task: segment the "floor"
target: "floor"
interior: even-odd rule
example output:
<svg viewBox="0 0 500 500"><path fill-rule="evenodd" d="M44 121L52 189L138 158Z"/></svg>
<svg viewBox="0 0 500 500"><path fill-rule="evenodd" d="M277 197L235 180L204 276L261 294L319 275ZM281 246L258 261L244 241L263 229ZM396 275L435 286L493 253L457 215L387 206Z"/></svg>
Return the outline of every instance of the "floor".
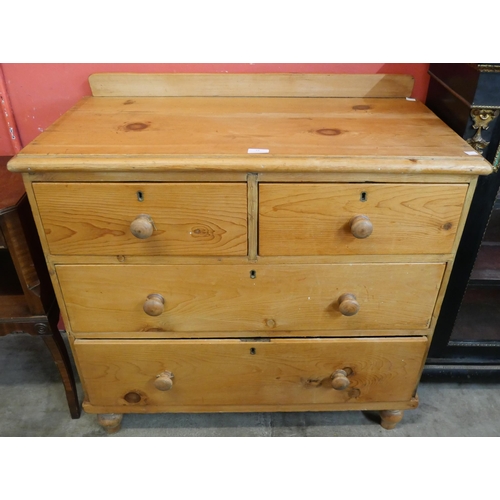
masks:
<svg viewBox="0 0 500 500"><path fill-rule="evenodd" d="M339 437L356 436L360 437L445 436L463 437L500 436L500 382L445 382L423 381L419 388L420 406L415 410L407 411L402 422L394 430L386 431L378 424L376 414L359 412L266 413L232 414L185 414L125 415L120 433L108 437L188 436L296 436ZM69 413L62 384L57 370L48 351L40 338L19 334L0 338L0 437L47 436L59 437L72 436L109 436L97 423L95 416L83 413L79 420L71 420ZM81 401L83 394L78 382L79 397Z"/></svg>

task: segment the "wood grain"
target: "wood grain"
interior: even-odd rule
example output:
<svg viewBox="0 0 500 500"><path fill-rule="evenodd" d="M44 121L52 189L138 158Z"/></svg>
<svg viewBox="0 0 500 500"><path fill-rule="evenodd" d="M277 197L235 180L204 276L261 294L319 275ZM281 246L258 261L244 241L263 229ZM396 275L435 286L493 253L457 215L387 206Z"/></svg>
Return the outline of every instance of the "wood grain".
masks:
<svg viewBox="0 0 500 500"><path fill-rule="evenodd" d="M273 182L295 181L385 182L400 182L469 182L474 176L492 174L492 165L483 158L471 157L464 156L422 157L397 157L356 156L352 158L328 156L285 156L259 155L257 160L251 155L199 155L192 157L157 155L82 155L70 156L53 154L41 155L19 154L7 164L10 171L27 173L33 181L143 181L177 181L196 182L208 180L232 182L246 179L247 174L258 170L260 179Z"/></svg>
<svg viewBox="0 0 500 500"><path fill-rule="evenodd" d="M32 317L32 315L27 300L24 295L12 295L2 294L0 304L0 323L4 324L8 324L8 327L11 327L13 323L20 322L24 322L28 318Z"/></svg>
<svg viewBox="0 0 500 500"><path fill-rule="evenodd" d="M100 266L58 265L56 269L73 332L130 332L161 331L165 332L218 331L230 336L241 330L265 332L272 336L274 331L299 331L365 329L426 329L430 321L445 264L431 264L280 265L270 266L248 264L231 266L189 265L165 266L156 265ZM154 318L143 312L144 301L152 293L160 294L165 300L164 313ZM338 299L344 293L354 294L360 306L359 312L351 317L344 316L339 312Z"/></svg>
<svg viewBox="0 0 500 500"><path fill-rule="evenodd" d="M258 215L259 211L258 188L258 174L249 174L247 179L248 185L248 196L247 194L248 202L248 256L249 260L254 260L257 258L258 244Z"/></svg>
<svg viewBox="0 0 500 500"><path fill-rule="evenodd" d="M143 264L149 261L149 257L135 256L113 256L48 255L47 260L51 265L64 264L108 264L112 265L117 263L126 264ZM227 257L207 256L194 257L186 256L154 256L155 264L186 265L200 264L219 265L226 265L243 264L249 261L248 256L231 256ZM453 260L453 254L419 254L415 255L370 255L370 263L432 263L441 262L446 263ZM259 265L292 264L311 264L311 256L267 256L258 258ZM331 256L314 256L314 263L320 264L357 263L366 263L367 256L363 255L336 255Z"/></svg>
<svg viewBox="0 0 500 500"><path fill-rule="evenodd" d="M86 396L92 405L121 405L128 409L147 406L167 406L174 408L185 405L270 405L273 409L283 405L310 405L309 409L322 404L356 403L360 405L376 401L410 401L414 394L427 343L425 337L398 339L347 339L273 340L269 342L241 342L237 340L195 341L101 341L77 340L74 347L82 375L86 383ZM344 391L332 390L331 377L335 370L351 368L350 387ZM170 391L160 391L154 387L155 377L165 371L174 373L174 384ZM140 394L142 399L137 403L130 404L123 397L131 391Z"/></svg>
<svg viewBox="0 0 500 500"><path fill-rule="evenodd" d="M77 339L141 339L145 340L152 339L225 339L229 338L250 339L260 339L264 341L270 338L314 338L318 337L327 338L354 338L369 337L373 338L382 337L408 337L425 335L429 335L429 329L356 329L332 330L273 330L271 335L268 330L253 331L241 330L231 332L217 331L183 331L179 332L152 330L137 332L117 332L113 331L99 332L73 332L70 327L69 319L65 324L71 336Z"/></svg>
<svg viewBox="0 0 500 500"><path fill-rule="evenodd" d="M461 216L468 185L369 184L271 184L259 183L259 254L263 256L281 255L404 254L448 253L452 250L459 221ZM353 218L360 215L368 216L373 226L373 234L363 240L352 236L350 223Z"/></svg>
<svg viewBox="0 0 500 500"><path fill-rule="evenodd" d="M243 183L203 183L144 184L136 183L36 183L34 187L35 196L50 250L52 254L92 255L247 255L247 186ZM130 229L130 224L139 214L148 214L153 220L156 228L152 236L144 240L134 237ZM138 192L142 193L143 201L138 200Z"/></svg>
<svg viewBox="0 0 500 500"><path fill-rule="evenodd" d="M8 162L12 157L8 156L0 156L0 214L5 210L10 208L16 205L24 194L24 188L21 176L15 174L8 171L6 166Z"/></svg>
<svg viewBox="0 0 500 500"><path fill-rule="evenodd" d="M83 400L82 407L86 413L95 414L104 413L108 411L124 414L129 413L149 414L160 413L203 413L226 412L286 412L329 411L379 411L383 409L393 410L396 408L403 410L418 408L419 401L417 395L410 400L399 402L391 401L387 402L383 401L377 401L367 402L360 404L354 400L342 403L314 404L313 408L308 404L273 405L265 404L261 404L247 405L242 402L238 404L224 405L187 405L173 406L168 404L159 406L148 406L144 405L124 406L119 404L111 406L98 406L90 404L87 400Z"/></svg>
<svg viewBox="0 0 500 500"><path fill-rule="evenodd" d="M113 156L124 158L143 155L142 162L160 165L166 159L173 165L177 161L191 164L191 168L198 168L210 162L215 170L224 169L224 163L217 164L218 156L221 160L250 158L254 166L262 158L265 164L268 156L281 161L285 158L298 158L303 166L314 166L314 159L324 161L329 158L343 158L348 165L355 165L355 158L395 158L428 159L432 162L445 158L461 159L469 167L491 172L491 166L480 156L470 157L464 151L475 152L469 145L426 108L423 104L403 99L277 98L102 98L85 98L21 151L20 155L9 163L9 168L19 169L28 156L60 155L59 161L80 161L80 169L86 157L91 157L95 168ZM269 148L269 155L248 155L248 148ZM44 167L31 159L37 170ZM49 162L49 170L57 166ZM74 154L81 158L68 158ZM378 171L372 165L371 172Z"/></svg>
<svg viewBox="0 0 500 500"><path fill-rule="evenodd" d="M45 285L41 286L41 274L44 278L46 272L43 266L43 260L37 252L38 243L30 232L30 216L28 202L23 193L23 198L19 200L14 210L5 211L0 214L0 230L4 238L26 300L30 309L30 316L46 315L48 307L52 301L52 293Z"/></svg>
<svg viewBox="0 0 500 500"><path fill-rule="evenodd" d="M458 136L421 103L404 100L410 80L388 77L273 75L102 75L90 78L96 97L85 98L9 162L9 170L22 172L86 396L85 411L104 414L206 411L402 410L417 407L416 389L478 175L490 174L491 166ZM363 240L352 237L349 224L355 215L366 215L373 224L373 233ZM135 232L146 239L134 238L129 225L142 213L154 222ZM338 385L332 390L332 373L346 372ZM168 371L173 376L159 382L164 391L155 388L155 381ZM270 149L268 154L248 154L249 148ZM161 295L162 300L152 305L145 302Z"/></svg>
<svg viewBox="0 0 500 500"><path fill-rule="evenodd" d="M410 97L415 79L409 75L372 74L364 75L340 74L173 74L115 73L98 73L90 76L89 81L93 96L133 97L138 96L216 96L318 97Z"/></svg>

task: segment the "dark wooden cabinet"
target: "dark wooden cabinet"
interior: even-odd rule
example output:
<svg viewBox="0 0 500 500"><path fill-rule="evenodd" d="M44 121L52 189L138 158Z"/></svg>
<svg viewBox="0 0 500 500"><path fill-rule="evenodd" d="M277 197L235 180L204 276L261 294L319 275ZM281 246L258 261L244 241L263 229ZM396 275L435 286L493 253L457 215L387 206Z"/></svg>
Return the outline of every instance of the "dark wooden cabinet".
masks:
<svg viewBox="0 0 500 500"><path fill-rule="evenodd" d="M495 171L491 175L479 178L450 281L432 343L424 374L449 376L456 375L477 376L481 375L500 376L500 199L499 195L500 179L499 165L500 159L500 64L431 64L429 70L431 76L426 105L470 144L494 166Z"/></svg>
<svg viewBox="0 0 500 500"><path fill-rule="evenodd" d="M52 286L33 218L21 177L10 172L5 168L9 157L0 157L0 337L16 333L24 333L40 336L49 350L62 378L71 418L80 418L80 409L74 375L67 349L58 327L59 317L59 309Z"/></svg>

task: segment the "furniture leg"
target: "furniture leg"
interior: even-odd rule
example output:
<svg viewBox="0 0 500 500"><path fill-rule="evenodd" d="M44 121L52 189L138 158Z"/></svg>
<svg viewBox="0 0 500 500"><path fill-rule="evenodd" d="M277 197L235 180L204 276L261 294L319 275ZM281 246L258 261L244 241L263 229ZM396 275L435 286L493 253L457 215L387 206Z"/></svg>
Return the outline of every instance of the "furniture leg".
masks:
<svg viewBox="0 0 500 500"><path fill-rule="evenodd" d="M121 425L123 414L98 414L97 419L98 423L105 429L108 434L112 434L117 432L121 429Z"/></svg>
<svg viewBox="0 0 500 500"><path fill-rule="evenodd" d="M58 369L62 379L71 416L74 419L78 419L81 413L77 390L74 376L69 357L64 341L57 327L57 321L53 319L50 323L50 332L39 331L39 332L51 354L54 361ZM40 324L38 329L48 330L48 326L44 324Z"/></svg>
<svg viewBox="0 0 500 500"><path fill-rule="evenodd" d="M398 423L402 420L404 412L400 410L384 410L379 412L381 419L381 426L385 429L389 430L395 428Z"/></svg>

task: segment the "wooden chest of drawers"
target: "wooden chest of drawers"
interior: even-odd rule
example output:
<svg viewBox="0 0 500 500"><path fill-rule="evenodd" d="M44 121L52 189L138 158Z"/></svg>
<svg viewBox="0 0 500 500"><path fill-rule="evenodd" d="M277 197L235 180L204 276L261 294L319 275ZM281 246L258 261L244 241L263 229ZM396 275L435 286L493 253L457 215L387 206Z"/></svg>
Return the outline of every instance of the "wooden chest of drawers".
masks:
<svg viewBox="0 0 500 500"><path fill-rule="evenodd" d="M420 103L408 98L412 87L411 77L380 75L104 75L90 77L94 96L86 98L31 143L9 165L10 170L22 172L85 393L84 410L98 414L100 423L111 432L118 430L123 413L245 411L378 410L384 427L393 428L402 417L402 410L417 407L416 390L478 175L491 172L490 165Z"/></svg>

